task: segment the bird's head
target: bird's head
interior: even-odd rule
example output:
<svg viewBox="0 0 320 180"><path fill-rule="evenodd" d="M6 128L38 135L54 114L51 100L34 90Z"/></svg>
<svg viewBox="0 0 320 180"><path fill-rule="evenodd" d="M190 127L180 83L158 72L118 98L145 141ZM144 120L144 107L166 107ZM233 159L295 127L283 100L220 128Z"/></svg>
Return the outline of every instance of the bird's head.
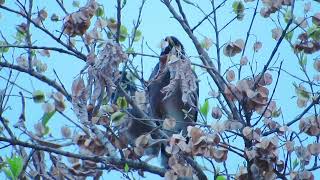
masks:
<svg viewBox="0 0 320 180"><path fill-rule="evenodd" d="M164 65L169 61L169 56L168 56L173 50L174 49L176 53L181 53L179 54L185 55L184 48L182 44L176 37L172 36L168 36L162 41L161 48L162 50L160 56L160 63Z"/></svg>

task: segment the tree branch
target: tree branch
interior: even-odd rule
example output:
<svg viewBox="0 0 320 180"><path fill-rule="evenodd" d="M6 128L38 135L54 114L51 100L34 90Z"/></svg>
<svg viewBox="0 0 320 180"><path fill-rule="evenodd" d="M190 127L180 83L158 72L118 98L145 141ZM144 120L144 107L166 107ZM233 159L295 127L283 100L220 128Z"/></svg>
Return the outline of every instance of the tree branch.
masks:
<svg viewBox="0 0 320 180"><path fill-rule="evenodd" d="M89 160L94 162L101 163L107 165L114 165L123 168L126 164L131 168L138 170L140 169L163 177L166 171L165 169L161 168L151 165L147 164L147 163L134 160L125 160L113 157L88 156L86 155L77 154L65 151L63 151L59 149L49 147L36 144L33 143L33 144L25 142L19 140L15 140L3 137L0 137L0 141L9 143L12 145L16 145L34 149L53 153L68 157L72 157L78 159L85 160Z"/></svg>

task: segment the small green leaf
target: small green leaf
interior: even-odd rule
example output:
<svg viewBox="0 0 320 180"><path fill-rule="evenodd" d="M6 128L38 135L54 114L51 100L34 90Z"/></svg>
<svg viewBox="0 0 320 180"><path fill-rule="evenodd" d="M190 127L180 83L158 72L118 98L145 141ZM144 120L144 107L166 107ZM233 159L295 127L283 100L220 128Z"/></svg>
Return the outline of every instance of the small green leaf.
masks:
<svg viewBox="0 0 320 180"><path fill-rule="evenodd" d="M14 180L15 178L12 172L9 168L5 168L1 169L3 170L5 174L8 179Z"/></svg>
<svg viewBox="0 0 320 180"><path fill-rule="evenodd" d="M295 169L299 164L299 162L297 158L293 161L292 167L293 165L293 169Z"/></svg>
<svg viewBox="0 0 320 180"><path fill-rule="evenodd" d="M234 1L232 5L233 11L234 13L238 15L238 14L242 14L244 11L244 3L243 5L242 1Z"/></svg>
<svg viewBox="0 0 320 180"><path fill-rule="evenodd" d="M95 15L98 17L104 16L104 7L103 6L99 6L96 10Z"/></svg>
<svg viewBox="0 0 320 180"><path fill-rule="evenodd" d="M23 159L21 157L15 156L17 157L12 157L14 158L7 159L7 163L9 164L10 168L11 171L13 176L17 179L20 174L22 170L23 166Z"/></svg>
<svg viewBox="0 0 320 180"><path fill-rule="evenodd" d="M272 113L272 117L275 118L279 117L282 113L282 111L280 107L279 109L273 112Z"/></svg>
<svg viewBox="0 0 320 180"><path fill-rule="evenodd" d="M284 16L284 20L287 24L289 21L292 17L291 10L289 9L287 9Z"/></svg>
<svg viewBox="0 0 320 180"><path fill-rule="evenodd" d="M285 35L286 40L291 41L293 36L294 31L291 31Z"/></svg>
<svg viewBox="0 0 320 180"><path fill-rule="evenodd" d="M45 128L47 126L47 124L51 118L52 118L56 111L55 110L51 112L49 112L44 114L41 119L42 119L42 123Z"/></svg>
<svg viewBox="0 0 320 180"><path fill-rule="evenodd" d="M39 103L44 102L45 98L45 97L44 93L40 90L35 90L37 91L34 91L32 95L33 95L33 100L35 103Z"/></svg>
<svg viewBox="0 0 320 180"><path fill-rule="evenodd" d="M106 105L102 105L100 109L108 113L113 113L114 111L114 109L112 108L113 107L107 104Z"/></svg>
<svg viewBox="0 0 320 180"><path fill-rule="evenodd" d="M124 170L127 174L129 171L129 165L126 163L125 162Z"/></svg>
<svg viewBox="0 0 320 180"><path fill-rule="evenodd" d="M44 126L45 130L43 135L45 135L49 133L50 132L50 128L48 126Z"/></svg>
<svg viewBox="0 0 320 180"><path fill-rule="evenodd" d="M223 176L220 175L216 177L216 180L225 180L227 179Z"/></svg>
<svg viewBox="0 0 320 180"><path fill-rule="evenodd" d="M297 85L298 84L293 83L295 84L293 84L295 88L295 91L298 97L303 98L308 100L310 97L310 93L305 90Z"/></svg>
<svg viewBox="0 0 320 180"><path fill-rule="evenodd" d="M32 57L35 57L36 56L36 52L33 48L30 52Z"/></svg>
<svg viewBox="0 0 320 180"><path fill-rule="evenodd" d="M135 48L131 47L127 49L126 52L126 53L130 54L133 53L131 54L135 53L134 49Z"/></svg>
<svg viewBox="0 0 320 180"><path fill-rule="evenodd" d="M313 39L313 40L318 41L320 40L320 26L315 26L315 25L311 27L307 30L307 32L308 36Z"/></svg>
<svg viewBox="0 0 320 180"><path fill-rule="evenodd" d="M22 42L26 35L26 33L21 31L17 31L15 37L14 37L17 42L20 43Z"/></svg>
<svg viewBox="0 0 320 180"><path fill-rule="evenodd" d="M117 102L118 108L119 106L122 110L123 109L128 107L128 104L125 98L126 97L118 97Z"/></svg>
<svg viewBox="0 0 320 180"><path fill-rule="evenodd" d="M122 8L126 5L127 1L128 0L123 0L122 4Z"/></svg>
<svg viewBox="0 0 320 180"><path fill-rule="evenodd" d="M76 0L75 0L72 2L72 6L75 7L79 8L80 6L80 2Z"/></svg>
<svg viewBox="0 0 320 180"><path fill-rule="evenodd" d="M239 20L242 20L244 16L244 9L245 9L244 5L242 1L234 1L232 5L233 11L237 16L238 21Z"/></svg>
<svg viewBox="0 0 320 180"><path fill-rule="evenodd" d="M120 28L120 35L119 40L120 42L124 42L125 41L128 34L127 28L125 26L121 25Z"/></svg>
<svg viewBox="0 0 320 180"><path fill-rule="evenodd" d="M140 30L136 30L134 40L135 42L140 40L142 35L142 32Z"/></svg>
<svg viewBox="0 0 320 180"><path fill-rule="evenodd" d="M5 46L8 44L6 42L2 41L0 41L0 49L0 53L5 53L9 51L9 48L7 47L1 47L1 46Z"/></svg>
<svg viewBox="0 0 320 180"><path fill-rule="evenodd" d="M118 125L120 125L126 114L122 112L118 111L116 112L111 115L111 119L114 124L115 122L116 127Z"/></svg>
<svg viewBox="0 0 320 180"><path fill-rule="evenodd" d="M209 102L210 101L206 100L205 101L201 107L200 106L200 111L205 117L206 119L209 111Z"/></svg>
<svg viewBox="0 0 320 180"><path fill-rule="evenodd" d="M302 55L299 59L299 65L300 65L302 69L306 69L305 68L307 64L307 56L304 56L302 53Z"/></svg>

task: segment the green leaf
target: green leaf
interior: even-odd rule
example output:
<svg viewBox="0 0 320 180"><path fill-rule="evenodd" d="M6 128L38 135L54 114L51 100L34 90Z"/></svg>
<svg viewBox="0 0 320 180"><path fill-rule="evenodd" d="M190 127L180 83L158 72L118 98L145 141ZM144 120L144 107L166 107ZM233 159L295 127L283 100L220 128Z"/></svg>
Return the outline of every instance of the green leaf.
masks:
<svg viewBox="0 0 320 180"><path fill-rule="evenodd" d="M242 1L234 1L232 5L233 11L237 16L238 21L239 20L243 20L242 19L244 16L244 9L245 9L244 5Z"/></svg>
<svg viewBox="0 0 320 180"><path fill-rule="evenodd" d="M140 30L136 30L134 40L135 42L140 40L142 35L142 32Z"/></svg>
<svg viewBox="0 0 320 180"><path fill-rule="evenodd" d="M127 49L126 52L126 53L130 54L131 53L135 53L134 49L135 48L131 47Z"/></svg>
<svg viewBox="0 0 320 180"><path fill-rule="evenodd" d="M292 167L293 165L293 169L295 169L299 164L299 162L297 158L293 161Z"/></svg>
<svg viewBox="0 0 320 180"><path fill-rule="evenodd" d="M22 170L23 166L23 159L21 157L17 156L14 157L9 159L7 159L7 163L8 163L13 176L17 179L20 174Z"/></svg>
<svg viewBox="0 0 320 180"><path fill-rule="evenodd" d="M293 36L294 31L291 31L285 35L286 40L291 41Z"/></svg>
<svg viewBox="0 0 320 180"><path fill-rule="evenodd" d="M220 175L216 177L216 180L225 180L227 179L223 176Z"/></svg>
<svg viewBox="0 0 320 180"><path fill-rule="evenodd" d="M122 4L122 8L126 5L127 1L128 0L123 0Z"/></svg>
<svg viewBox="0 0 320 180"><path fill-rule="evenodd" d="M315 25L311 27L307 30L307 32L308 36L313 39L313 40L318 41L320 40L320 28L319 26L315 26Z"/></svg>
<svg viewBox="0 0 320 180"><path fill-rule="evenodd" d="M272 117L275 118L279 117L282 113L282 111L280 107L279 109L273 112L272 113Z"/></svg>
<svg viewBox="0 0 320 180"><path fill-rule="evenodd" d="M95 15L98 17L104 16L104 7L103 6L99 6L96 10Z"/></svg>
<svg viewBox="0 0 320 180"><path fill-rule="evenodd" d="M242 1L234 1L232 5L233 11L235 14L242 14L244 11L244 3L243 5Z"/></svg>
<svg viewBox="0 0 320 180"><path fill-rule="evenodd" d="M116 112L111 115L111 119L114 124L115 122L116 127L118 125L120 125L126 114L122 112L118 111Z"/></svg>
<svg viewBox="0 0 320 180"><path fill-rule="evenodd" d="M120 28L120 35L119 40L120 42L124 42L125 41L128 34L127 28L125 26L121 25Z"/></svg>
<svg viewBox="0 0 320 180"><path fill-rule="evenodd" d="M284 20L287 24L289 21L292 17L291 10L289 9L287 9L284 16Z"/></svg>
<svg viewBox="0 0 320 180"><path fill-rule="evenodd" d="M5 53L9 51L9 48L7 47L0 47L0 53ZM0 41L0 46L5 46L8 44L6 42L2 41Z"/></svg>
<svg viewBox="0 0 320 180"><path fill-rule="evenodd" d="M20 43L22 42L26 35L26 33L21 31L17 31L15 37L14 37L17 42Z"/></svg>
<svg viewBox="0 0 320 180"><path fill-rule="evenodd" d="M129 165L126 163L125 162L124 170L127 174L129 171Z"/></svg>
<svg viewBox="0 0 320 180"><path fill-rule="evenodd" d="M12 172L9 168L5 168L1 169L3 170L5 174L8 179L15 179L15 178Z"/></svg>
<svg viewBox="0 0 320 180"><path fill-rule="evenodd" d="M39 103L44 102L45 98L45 97L44 93L40 90L37 90L33 92L32 97L33 95L33 100L35 103Z"/></svg>
<svg viewBox="0 0 320 180"><path fill-rule="evenodd" d="M209 102L210 101L206 100L205 101L201 107L200 106L200 111L205 117L206 119L209 111Z"/></svg>
<svg viewBox="0 0 320 180"><path fill-rule="evenodd" d="M128 107L128 104L125 98L126 97L118 97L117 102L118 108L119 106L122 110L123 109Z"/></svg>
<svg viewBox="0 0 320 180"><path fill-rule="evenodd" d="M296 84L295 83L293 84L295 88L295 91L298 97L306 99L309 99L310 97L310 93L300 87Z"/></svg>
<svg viewBox="0 0 320 180"><path fill-rule="evenodd" d="M45 129L44 134L45 135L49 133L50 132L50 128L48 126L44 126Z"/></svg>
<svg viewBox="0 0 320 180"><path fill-rule="evenodd" d="M72 6L75 7L79 8L80 6L80 2L75 0L72 2Z"/></svg>
<svg viewBox="0 0 320 180"><path fill-rule="evenodd" d="M30 52L32 57L35 57L36 56L36 52L33 48Z"/></svg>
<svg viewBox="0 0 320 180"><path fill-rule="evenodd" d="M305 68L307 64L307 56L304 56L303 53L299 59L299 65L300 65L302 69L306 69Z"/></svg>
<svg viewBox="0 0 320 180"><path fill-rule="evenodd" d="M44 114L41 119L42 119L42 123L45 128L47 126L47 124L51 118L52 118L56 111L55 110L51 112L49 112Z"/></svg>

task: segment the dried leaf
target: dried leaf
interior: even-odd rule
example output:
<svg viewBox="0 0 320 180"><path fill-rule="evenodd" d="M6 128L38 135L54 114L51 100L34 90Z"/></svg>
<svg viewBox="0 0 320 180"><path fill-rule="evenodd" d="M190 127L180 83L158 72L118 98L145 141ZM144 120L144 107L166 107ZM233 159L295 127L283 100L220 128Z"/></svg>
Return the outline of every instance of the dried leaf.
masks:
<svg viewBox="0 0 320 180"><path fill-rule="evenodd" d="M148 145L151 138L150 134L146 135L142 135L138 137L135 141L136 148L137 147L141 147L143 148L147 146Z"/></svg>
<svg viewBox="0 0 320 180"><path fill-rule="evenodd" d="M272 38L278 41L280 38L282 34L282 29L280 28L276 28L272 29Z"/></svg>
<svg viewBox="0 0 320 180"><path fill-rule="evenodd" d="M255 52L258 52L262 47L262 42L258 41L256 43L255 41L253 48Z"/></svg>
<svg viewBox="0 0 320 180"><path fill-rule="evenodd" d="M61 129L61 133L64 138L70 138L71 136L71 129L70 128L66 126L62 126Z"/></svg>
<svg viewBox="0 0 320 180"><path fill-rule="evenodd" d="M243 57L242 57L240 61L240 65L243 66L247 64L248 62L248 60L246 56L245 56Z"/></svg>
<svg viewBox="0 0 320 180"><path fill-rule="evenodd" d="M202 42L201 44L203 48L205 48L206 50L210 50L209 49L213 44L213 40L211 38L205 37Z"/></svg>
<svg viewBox="0 0 320 180"><path fill-rule="evenodd" d="M163 123L163 128L168 130L173 129L174 129L174 128L176 125L176 120L173 118L166 118Z"/></svg>
<svg viewBox="0 0 320 180"><path fill-rule="evenodd" d="M218 107L214 107L212 110L211 114L214 119L220 119L222 115L222 112L220 108Z"/></svg>
<svg viewBox="0 0 320 180"><path fill-rule="evenodd" d="M226 73L226 78L228 82L232 82L231 81L235 80L235 74L233 70L228 70Z"/></svg>

